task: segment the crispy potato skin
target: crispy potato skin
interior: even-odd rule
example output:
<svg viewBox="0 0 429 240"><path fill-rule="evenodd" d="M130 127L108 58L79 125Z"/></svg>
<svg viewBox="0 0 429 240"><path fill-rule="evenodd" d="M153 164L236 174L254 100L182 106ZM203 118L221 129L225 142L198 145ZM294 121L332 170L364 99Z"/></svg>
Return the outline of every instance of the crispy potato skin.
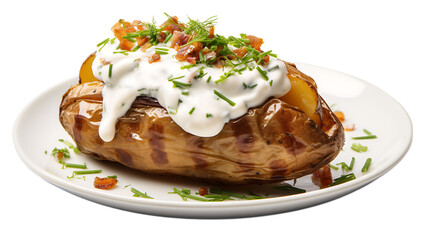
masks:
<svg viewBox="0 0 429 240"><path fill-rule="evenodd" d="M295 179L314 172L335 158L344 144L344 131L340 122L320 96L318 110L322 120L321 128L302 111L278 99L272 98L260 106L249 110L247 114L226 124L221 132L213 137L205 138L192 135L182 130L169 116L166 110L153 99L139 97L133 104L128 113L117 121L115 138L110 142L104 142L99 136L98 130L102 112L102 82L96 81L73 86L64 94L60 109L59 119L62 125L75 141L82 152L93 156L98 159L115 161L150 174L173 175L192 177L212 182L226 184L266 183ZM313 79L299 72L292 64L286 63L289 73L298 76L316 89Z"/></svg>

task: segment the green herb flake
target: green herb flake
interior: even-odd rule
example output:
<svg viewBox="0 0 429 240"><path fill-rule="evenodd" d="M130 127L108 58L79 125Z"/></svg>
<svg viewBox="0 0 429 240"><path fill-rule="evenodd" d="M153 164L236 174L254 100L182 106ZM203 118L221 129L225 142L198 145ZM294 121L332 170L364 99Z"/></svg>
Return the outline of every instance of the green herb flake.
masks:
<svg viewBox="0 0 429 240"><path fill-rule="evenodd" d="M371 164L372 160L372 158L368 158L365 163L362 169L361 170L362 173L367 172Z"/></svg>
<svg viewBox="0 0 429 240"><path fill-rule="evenodd" d="M131 193L132 191L135 195L133 196L140 197L149 199L153 199L153 197L149 196L146 192L144 193L132 187L131 188Z"/></svg>
<svg viewBox="0 0 429 240"><path fill-rule="evenodd" d="M237 104L231 100L216 90L214 88L214 94L218 96L221 99L227 102L230 106L234 107Z"/></svg>
<svg viewBox="0 0 429 240"><path fill-rule="evenodd" d="M359 143L353 143L351 147L351 149L355 151L361 153L361 152L365 152L369 149L368 148L367 146L364 146Z"/></svg>
<svg viewBox="0 0 429 240"><path fill-rule="evenodd" d="M330 186L333 186L341 184L355 179L357 178L355 177L354 173L351 173L346 175L341 175L341 177L334 179L333 183L330 184Z"/></svg>

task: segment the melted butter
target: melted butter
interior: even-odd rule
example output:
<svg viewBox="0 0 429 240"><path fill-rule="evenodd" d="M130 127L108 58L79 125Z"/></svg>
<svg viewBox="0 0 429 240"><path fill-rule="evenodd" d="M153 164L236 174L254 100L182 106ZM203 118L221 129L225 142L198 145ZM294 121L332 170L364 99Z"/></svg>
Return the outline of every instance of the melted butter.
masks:
<svg viewBox="0 0 429 240"><path fill-rule="evenodd" d="M177 61L175 57L176 51L165 44L159 44L148 49L144 52L140 51L121 53L121 50L117 50L119 43L116 39L114 42L109 42L97 52L92 67L94 76L105 83L103 90L103 111L99 131L100 136L106 143L113 139L116 131L115 127L117 120L127 112L138 95L143 95L155 98L168 111L171 118L185 131L200 137L211 137L217 135L226 123L247 113L249 108L258 106L271 97L281 97L290 90L291 84L287 76L287 70L285 64L280 60L272 58L266 66L258 66L266 72L269 80L265 80L255 67L256 63L240 73L236 72L221 82L216 83L224 73L230 71L230 67L221 68L211 67L204 64L198 64L190 68L181 68L190 63ZM168 48L168 54L161 55L161 61L149 63L148 59L158 48Z"/></svg>

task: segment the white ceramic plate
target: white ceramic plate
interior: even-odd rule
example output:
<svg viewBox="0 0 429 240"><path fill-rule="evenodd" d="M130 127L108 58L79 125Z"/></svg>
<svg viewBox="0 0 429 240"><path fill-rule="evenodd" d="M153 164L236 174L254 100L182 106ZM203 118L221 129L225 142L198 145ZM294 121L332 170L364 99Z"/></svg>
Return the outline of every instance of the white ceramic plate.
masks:
<svg viewBox="0 0 429 240"><path fill-rule="evenodd" d="M333 108L344 112L348 123L355 124L356 130L346 133L346 145L337 158L333 161L333 165L340 162L350 163L352 157L357 158L352 172L344 172L340 169L332 171L334 178L353 172L357 179L336 186L320 189L312 183L310 175L297 180L295 187L305 189L306 193L286 196L283 192L273 189L274 184L266 185L252 185L225 189L239 193L254 192L261 195L268 194L268 198L256 200L240 200L217 202L201 202L193 200L184 201L177 194L169 194L174 187L191 189L193 194L201 187L213 187L204 183L171 177L146 176L142 173L122 166L118 164L90 159L82 154L71 153L71 159L66 161L77 163L86 163L89 169L100 169L104 172L94 175L86 175L84 179L75 178L69 179L75 169L62 167L50 154L54 147L66 147L58 139L71 140L58 121L58 109L63 93L78 80L73 78L50 89L29 104L17 119L14 128L13 134L16 150L26 165L33 171L47 181L67 191L84 198L113 207L141 213L177 217L208 218L221 218L255 216L290 211L322 203L345 195L367 184L381 176L397 164L409 149L412 139L412 125L409 116L399 103L382 91L369 83L345 74L319 67L300 63L297 67L315 79L319 88L319 92ZM93 187L93 180L95 176L105 177L111 175L117 175L119 182L113 190L101 190ZM362 129L367 129L378 136L376 140L351 140L353 136L364 135ZM149 195L155 199L133 197L129 185ZM368 151L363 153L354 152L350 148L353 142L368 146ZM374 159L367 173L361 173L361 169L368 157Z"/></svg>

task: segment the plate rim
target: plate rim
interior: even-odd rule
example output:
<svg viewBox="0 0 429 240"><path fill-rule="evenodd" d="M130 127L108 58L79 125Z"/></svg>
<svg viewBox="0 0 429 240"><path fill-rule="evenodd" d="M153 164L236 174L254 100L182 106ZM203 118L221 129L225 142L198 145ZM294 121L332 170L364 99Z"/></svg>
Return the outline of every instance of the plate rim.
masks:
<svg viewBox="0 0 429 240"><path fill-rule="evenodd" d="M330 198L326 200L319 201L318 204L324 202L337 198L336 195L343 196L364 186L377 179L389 171L401 161L410 149L413 139L413 125L410 116L404 107L394 98L383 90L371 83L352 75L316 65L304 63L296 63L298 67L302 65L314 68L349 76L380 91L392 101L397 104L405 115L407 120L407 125L410 129L410 134L407 140L407 144L403 146L403 151L394 159L389 161L381 167L370 172L351 181L339 185L294 195L274 197L249 201L200 202L196 201L172 201L152 199L137 198L129 196L125 196L94 189L90 189L64 180L40 167L26 155L24 149L19 143L19 126L25 122L24 116L27 114L33 103L42 99L49 93L59 88L69 82L77 81L77 76L69 78L54 85L42 92L28 102L18 115L15 120L12 131L13 142L17 153L26 166L40 177L63 190L67 191L85 198L97 197L96 198L123 204L141 205L143 207L157 207L158 209L175 208L182 208L182 210L211 208L210 209L237 207L243 208L269 205L286 206L288 203L300 200L304 203L308 200L320 198ZM145 213L148 211L142 211L127 209L126 210ZM180 214L172 214L169 216L180 216ZM236 216L241 214L232 214Z"/></svg>

